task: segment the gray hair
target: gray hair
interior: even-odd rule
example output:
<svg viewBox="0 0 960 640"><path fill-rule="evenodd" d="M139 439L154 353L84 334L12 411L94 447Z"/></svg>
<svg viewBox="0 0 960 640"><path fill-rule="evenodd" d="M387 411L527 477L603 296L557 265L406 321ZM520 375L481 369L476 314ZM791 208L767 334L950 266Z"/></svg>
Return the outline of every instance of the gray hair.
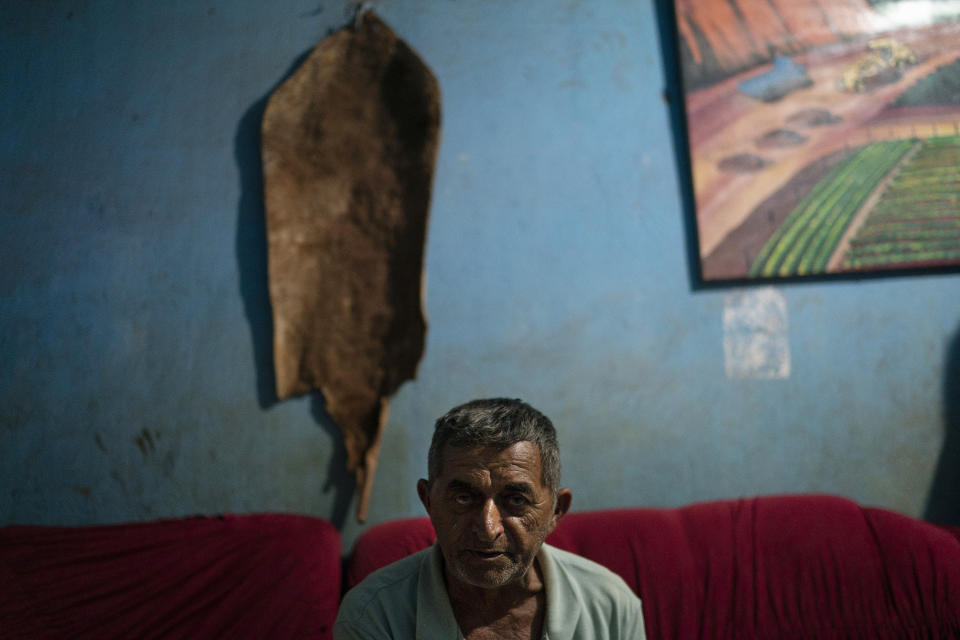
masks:
<svg viewBox="0 0 960 640"><path fill-rule="evenodd" d="M441 472L441 455L444 446L465 447L483 446L503 449L523 441L532 442L538 446L540 452L543 484L555 493L559 485L561 469L557 436L552 422L545 415L519 399L492 398L475 400L453 408L436 421L434 433L428 456L428 478L431 483Z"/></svg>

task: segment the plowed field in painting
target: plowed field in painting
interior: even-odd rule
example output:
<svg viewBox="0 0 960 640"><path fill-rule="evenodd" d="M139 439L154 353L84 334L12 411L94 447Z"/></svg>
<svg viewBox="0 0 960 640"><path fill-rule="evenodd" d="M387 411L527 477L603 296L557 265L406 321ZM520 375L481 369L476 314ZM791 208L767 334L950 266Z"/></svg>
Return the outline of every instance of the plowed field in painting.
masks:
<svg viewBox="0 0 960 640"><path fill-rule="evenodd" d="M816 185L793 211L765 245L751 267L749 276L782 277L822 273L826 268L845 231L866 202L915 144L911 141L896 141L871 144L847 159Z"/></svg>
<svg viewBox="0 0 960 640"><path fill-rule="evenodd" d="M960 260L960 135L920 141L912 140L873 143L848 157L813 187L766 243L751 266L750 277L786 277L822 273L831 265L836 270L846 271L867 268L903 268L938 265Z"/></svg>

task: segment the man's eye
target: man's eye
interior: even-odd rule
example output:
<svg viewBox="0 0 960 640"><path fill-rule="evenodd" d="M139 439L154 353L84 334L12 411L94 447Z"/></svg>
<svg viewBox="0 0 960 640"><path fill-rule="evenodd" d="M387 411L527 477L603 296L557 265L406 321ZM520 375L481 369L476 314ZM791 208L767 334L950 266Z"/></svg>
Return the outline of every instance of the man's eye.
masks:
<svg viewBox="0 0 960 640"><path fill-rule="evenodd" d="M519 495L513 495L508 498L508 502L511 506L516 507L526 506L529 502L525 496Z"/></svg>
<svg viewBox="0 0 960 640"><path fill-rule="evenodd" d="M456 494L454 497L454 501L459 505L467 505L471 502L472 498L469 494Z"/></svg>

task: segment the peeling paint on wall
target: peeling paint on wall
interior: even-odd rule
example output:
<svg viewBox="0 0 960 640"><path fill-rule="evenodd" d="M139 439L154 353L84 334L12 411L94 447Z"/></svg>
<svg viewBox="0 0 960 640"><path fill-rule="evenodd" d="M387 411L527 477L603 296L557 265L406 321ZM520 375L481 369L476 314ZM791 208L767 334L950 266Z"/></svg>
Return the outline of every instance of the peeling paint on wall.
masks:
<svg viewBox="0 0 960 640"><path fill-rule="evenodd" d="M723 315L725 368L726 376L733 379L753 378L758 379L786 379L790 377L790 355L787 308L785 297L772 287L768 287L725 296Z"/></svg>

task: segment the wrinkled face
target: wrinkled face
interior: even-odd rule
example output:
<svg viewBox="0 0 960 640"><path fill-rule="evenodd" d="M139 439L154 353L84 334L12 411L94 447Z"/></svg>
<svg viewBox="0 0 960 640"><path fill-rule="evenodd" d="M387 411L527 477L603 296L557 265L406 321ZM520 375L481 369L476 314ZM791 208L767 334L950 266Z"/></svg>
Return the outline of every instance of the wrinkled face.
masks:
<svg viewBox="0 0 960 640"><path fill-rule="evenodd" d="M418 484L418 492L431 518L444 559L447 577L480 588L497 588L524 578L545 538L554 528L566 508L554 506L553 492L542 483L540 451L535 443L524 441L503 449L484 447L444 447L441 457L441 474L430 483L422 479Z"/></svg>

